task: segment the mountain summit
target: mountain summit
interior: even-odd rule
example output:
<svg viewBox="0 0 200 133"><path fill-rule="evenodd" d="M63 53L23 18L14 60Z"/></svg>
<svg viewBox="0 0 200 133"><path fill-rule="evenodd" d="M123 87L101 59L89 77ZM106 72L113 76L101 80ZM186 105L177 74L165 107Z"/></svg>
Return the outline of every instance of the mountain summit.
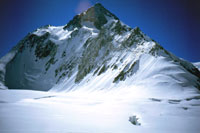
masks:
<svg viewBox="0 0 200 133"><path fill-rule="evenodd" d="M100 3L98 3L96 4L92 7L88 9L88 10L84 12L79 15L76 15L64 28L64 29L68 29L76 27L76 28L80 28L84 25L86 24L83 22L93 23L94 25L97 29L101 29L102 26L108 22L108 19L113 19L111 18L118 20L119 20L116 16L103 7Z"/></svg>
<svg viewBox="0 0 200 133"><path fill-rule="evenodd" d="M101 90L109 90L121 87L126 88L130 88L134 86L141 87L141 86L150 88L163 88L173 90L174 87L177 90L185 90L190 92L191 88L195 91L200 88L200 73L198 69L190 63L179 58L167 51L161 46L142 32L138 27L132 28L123 23L113 14L98 3L84 12L74 17L67 25L58 27L52 26L47 26L40 28L29 34L23 39L5 56L0 61L0 88L43 90L59 91L82 90L90 91Z"/></svg>

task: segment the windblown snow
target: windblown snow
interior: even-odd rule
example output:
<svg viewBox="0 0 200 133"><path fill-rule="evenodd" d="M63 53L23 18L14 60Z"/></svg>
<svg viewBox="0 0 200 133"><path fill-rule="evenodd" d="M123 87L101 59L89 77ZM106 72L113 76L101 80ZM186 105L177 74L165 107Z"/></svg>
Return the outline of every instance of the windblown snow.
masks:
<svg viewBox="0 0 200 133"><path fill-rule="evenodd" d="M146 35L137 27L133 29L120 21L117 17L106 9L101 4L97 4L84 12L76 16L65 26L52 26L48 25L40 28L30 33L23 39L6 55L0 59L0 132L4 133L51 132L100 132L98 133L107 132L115 133L150 132L157 133L164 132L186 132L197 133L200 129L198 122L200 117L200 96L199 92L200 86L200 78L199 65L191 63L179 58L167 51L159 44Z"/></svg>

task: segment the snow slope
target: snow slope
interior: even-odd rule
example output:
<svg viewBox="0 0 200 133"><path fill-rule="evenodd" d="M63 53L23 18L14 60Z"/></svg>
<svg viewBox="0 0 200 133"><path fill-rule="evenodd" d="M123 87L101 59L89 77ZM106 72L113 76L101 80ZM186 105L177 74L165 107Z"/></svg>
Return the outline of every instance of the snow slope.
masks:
<svg viewBox="0 0 200 133"><path fill-rule="evenodd" d="M200 62L195 62L197 63L193 63L199 70L200 68Z"/></svg>
<svg viewBox="0 0 200 133"><path fill-rule="evenodd" d="M0 59L0 92L0 132L5 133L16 133L37 132L41 133L58 132L85 132L89 133L93 132L130 133L135 132L139 133L150 132L156 133L167 132L196 133L200 130L198 122L200 117L200 97L199 93L200 85L200 71L191 63L179 58L167 51L160 45L142 32L137 26L133 29L123 23L113 14L106 9L101 4L97 4L84 12L76 16L66 25L57 27L48 25L40 28L30 33L23 39L6 55ZM128 120L136 117L140 124L136 125Z"/></svg>
<svg viewBox="0 0 200 133"><path fill-rule="evenodd" d="M121 22L115 15L111 13L100 4L97 4L86 11L74 17L67 25L57 27L48 25L40 28L29 34L22 40L18 44L15 49L15 54L11 54L13 58L8 60L3 66L1 76L2 81L1 82L2 86L14 89L49 90L58 92L59 91L68 91L82 89L89 91L122 87L129 87L139 85L143 86L148 84L148 88L157 88L164 87L167 89L171 89L175 87L180 90L189 90L194 89L193 91L200 88L200 73L198 69L188 62L178 58L167 51L146 35L137 27L133 29Z"/></svg>
<svg viewBox="0 0 200 133"><path fill-rule="evenodd" d="M14 56L15 56L16 52L15 48L13 48L10 52L0 59L0 89L7 89L9 88L5 85L5 81L6 67L7 63L11 61Z"/></svg>

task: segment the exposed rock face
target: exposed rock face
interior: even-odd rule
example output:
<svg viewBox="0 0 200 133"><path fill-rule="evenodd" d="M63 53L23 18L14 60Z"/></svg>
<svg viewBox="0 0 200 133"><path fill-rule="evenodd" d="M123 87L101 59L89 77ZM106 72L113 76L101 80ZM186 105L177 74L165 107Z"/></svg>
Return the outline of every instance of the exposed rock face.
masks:
<svg viewBox="0 0 200 133"><path fill-rule="evenodd" d="M79 15L75 16L67 25L58 27L50 26L44 26L29 34L21 41L17 45L11 52L13 56L8 56L7 60L3 62L4 66L0 71L0 83L8 88L21 89L47 90L51 89L57 91L68 91L74 89L86 88L101 89L108 89L122 85L126 86L147 84L153 87L157 85L163 85L167 84L169 88L175 86L190 88L200 88L200 71L190 63L180 59L168 52L161 46L143 33L138 27L133 29L123 23L113 14L106 9L100 4L95 5Z"/></svg>

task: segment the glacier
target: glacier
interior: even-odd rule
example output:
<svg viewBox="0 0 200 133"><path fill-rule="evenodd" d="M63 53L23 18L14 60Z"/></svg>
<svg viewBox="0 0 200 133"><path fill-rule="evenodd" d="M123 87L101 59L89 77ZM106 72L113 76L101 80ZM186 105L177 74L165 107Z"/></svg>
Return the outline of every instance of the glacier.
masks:
<svg viewBox="0 0 200 133"><path fill-rule="evenodd" d="M199 63L191 63L183 59L177 57L163 48L162 46L142 32L139 27L132 28L122 22L113 14L98 3L92 7L80 14L75 16L67 25L61 26L54 26L48 25L41 27L30 33L25 37L8 53L0 59L0 132L4 133L20 132L18 133L35 132L94 132L113 132L117 133L140 132L171 132L188 132L197 133L200 129L198 123L200 116L200 80ZM128 119L137 117L140 124L136 125L132 124Z"/></svg>

